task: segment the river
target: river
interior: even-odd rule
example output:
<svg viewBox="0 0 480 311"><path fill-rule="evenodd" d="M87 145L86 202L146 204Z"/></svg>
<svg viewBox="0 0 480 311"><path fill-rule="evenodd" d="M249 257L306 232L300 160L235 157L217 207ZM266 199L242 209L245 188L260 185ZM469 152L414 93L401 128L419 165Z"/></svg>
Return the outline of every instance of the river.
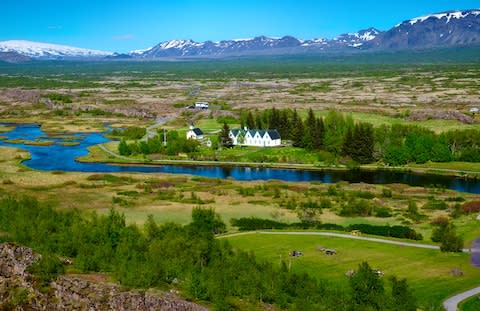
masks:
<svg viewBox="0 0 480 311"><path fill-rule="evenodd" d="M345 181L353 183L362 182L373 184L380 184L401 183L416 186L436 186L463 192L480 194L480 180L466 179L450 176L381 170L367 171L363 170L343 171L332 170L328 171L270 168L260 168L236 166L226 166L214 165L210 166L164 165L117 165L102 163L84 163L76 161L77 158L88 154L88 147L110 141L101 133L86 133L68 134L70 140L75 139L79 144L75 146L65 146L61 144L66 140L61 137L51 137L45 134L39 125L33 124L15 124L15 130L1 134L7 138L0 141L0 146L7 146L20 148L29 151L32 158L22 163L32 169L48 171L85 172L109 173L122 172L186 174L215 178L231 178L237 180L268 180L272 179L295 182L304 182L317 181L325 183L335 183L341 181ZM47 146L40 146L9 143L5 140L14 140L12 139L33 141L38 140L47 140L55 143Z"/></svg>

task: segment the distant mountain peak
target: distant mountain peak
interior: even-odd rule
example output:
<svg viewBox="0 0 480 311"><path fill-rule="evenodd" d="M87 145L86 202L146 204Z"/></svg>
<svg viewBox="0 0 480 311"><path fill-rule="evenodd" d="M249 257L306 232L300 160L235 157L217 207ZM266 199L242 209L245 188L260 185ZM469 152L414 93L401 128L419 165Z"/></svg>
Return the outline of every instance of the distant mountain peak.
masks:
<svg viewBox="0 0 480 311"><path fill-rule="evenodd" d="M16 61L24 60L18 55L29 58L38 59L100 58L111 59L122 59L191 58L208 57L212 58L265 55L275 55L325 53L349 53L370 50L380 51L467 46L480 46L480 9L449 11L422 16L407 20L386 31L381 31L373 27L367 28L356 32L344 33L332 39L321 38L309 39L299 39L289 35L281 37L273 37L262 35L251 38L227 40L198 42L191 39L176 39L161 42L154 46L147 49L131 51L127 54L121 54L60 45L18 40L0 42L0 58Z"/></svg>
<svg viewBox="0 0 480 311"><path fill-rule="evenodd" d="M480 9L472 9L470 10L465 10L449 11L438 13L430 14L423 16L418 17L408 20L396 25L395 27L399 27L403 24L407 24L413 25L420 22L424 22L430 19L436 19L440 20L444 19L445 22L448 23L453 19L462 19L467 17L471 15L476 17L480 15Z"/></svg>

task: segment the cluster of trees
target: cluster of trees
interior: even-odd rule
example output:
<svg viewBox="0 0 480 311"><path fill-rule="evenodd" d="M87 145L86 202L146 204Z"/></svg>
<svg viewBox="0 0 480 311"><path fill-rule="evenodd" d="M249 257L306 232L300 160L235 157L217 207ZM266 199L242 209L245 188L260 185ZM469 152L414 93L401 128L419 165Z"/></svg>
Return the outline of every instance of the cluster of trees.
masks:
<svg viewBox="0 0 480 311"><path fill-rule="evenodd" d="M113 136L121 137L128 140L136 140L140 139L145 136L146 132L146 129L142 127L138 127L132 126L133 127L128 127L124 129L114 129L109 133Z"/></svg>
<svg viewBox="0 0 480 311"><path fill-rule="evenodd" d="M186 226L170 223L158 225L150 216L142 229L134 225L126 225L124 216L112 210L109 214L102 216L94 214L85 215L75 210L57 211L30 198L5 198L0 201L0 221L1 239L18 242L40 251L44 256L44 260L32 269L49 278L63 272L56 256L72 257L76 270L87 272L108 272L122 284L132 287L143 288L172 286L176 284L188 298L210 302L218 310L228 310L242 308L250 309L261 304L271 304L282 309L309 310L365 310L370 307L379 310L415 310L415 302L405 281L392 282L392 290L387 294L383 289L383 283L367 265L363 264L351 279L351 291L342 290L326 281L318 280L305 274L291 273L285 261L280 266L258 261L254 255L232 248L227 241L214 238L214 234L225 231L225 225L213 210L196 208L192 213L192 222ZM408 308L398 309L398 303L405 307L408 300ZM364 286L370 282L376 286Z"/></svg>
<svg viewBox="0 0 480 311"><path fill-rule="evenodd" d="M195 140L190 140L182 136L175 130L167 132L167 142L166 147L163 143L164 139L162 131L158 135L145 141L136 141L129 143L124 139L121 140L118 149L119 154L125 156L142 154L147 155L156 153L160 154L164 154L172 156L177 155L180 153L192 153L197 151L199 146L199 142Z"/></svg>
<svg viewBox="0 0 480 311"><path fill-rule="evenodd" d="M354 122L351 117L332 110L327 113L325 117L316 117L310 108L306 118L302 119L296 110L286 109L280 110L273 108L262 111L242 111L240 119L241 127L268 129L277 129L284 140L291 140L293 145L310 150L324 150L331 153L336 157L347 156L359 163L369 163L377 160L381 160L390 165L403 165L410 162L423 163L428 161L439 162L448 162L454 160L470 162L480 162L480 131L475 129L461 130L454 130L438 134L423 127L399 124L385 125L375 128L370 124L363 122Z"/></svg>
<svg viewBox="0 0 480 311"><path fill-rule="evenodd" d="M431 240L434 242L441 242L440 249L443 252L462 252L464 244L463 238L456 233L456 229L453 223L452 223L445 217L438 217L432 224L436 226L432 232Z"/></svg>

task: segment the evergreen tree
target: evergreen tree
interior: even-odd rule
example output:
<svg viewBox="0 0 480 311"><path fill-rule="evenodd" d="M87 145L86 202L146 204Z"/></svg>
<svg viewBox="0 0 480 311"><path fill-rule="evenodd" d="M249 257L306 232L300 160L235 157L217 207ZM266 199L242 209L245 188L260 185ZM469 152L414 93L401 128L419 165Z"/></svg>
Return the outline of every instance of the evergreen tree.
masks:
<svg viewBox="0 0 480 311"><path fill-rule="evenodd" d="M342 154L345 156L352 156L355 151L354 150L355 148L354 143L353 132L351 128L350 127L348 128L343 141L342 150Z"/></svg>
<svg viewBox="0 0 480 311"><path fill-rule="evenodd" d="M249 111L247 117L246 121L246 125L248 129L255 129L255 121L253 115L251 111Z"/></svg>
<svg viewBox="0 0 480 311"><path fill-rule="evenodd" d="M352 159L359 163L363 164L370 163L374 160L373 154L374 148L374 133L372 125L368 123L361 123L354 126L352 141L348 142L347 140L350 139L348 132L346 136L344 145L346 149L345 152L352 157Z"/></svg>
<svg viewBox="0 0 480 311"><path fill-rule="evenodd" d="M278 128L277 129L282 138L286 139L289 133L290 126L289 115L289 110L288 110L285 109L280 111L279 122Z"/></svg>
<svg viewBox="0 0 480 311"><path fill-rule="evenodd" d="M291 137L293 146L298 147L304 147L304 128L302 119L298 117L296 120L294 127L291 132Z"/></svg>
<svg viewBox="0 0 480 311"><path fill-rule="evenodd" d="M256 114L255 123L255 127L251 128L252 129L262 129L264 127L264 123L262 119L262 116L260 114Z"/></svg>
<svg viewBox="0 0 480 311"><path fill-rule="evenodd" d="M323 146L323 138L325 130L323 119L324 118L317 118L316 121L315 130L312 137L313 148L317 150L321 149Z"/></svg>
<svg viewBox="0 0 480 311"><path fill-rule="evenodd" d="M222 128L219 139L222 146L227 147L231 147L233 144L233 142L229 134L230 134L230 129L227 123L225 121L223 127L224 128Z"/></svg>
<svg viewBox="0 0 480 311"><path fill-rule="evenodd" d="M314 139L316 128L316 119L312 109L310 108L308 112L308 115L305 123L304 130L303 144L304 148L308 149L309 150L313 150L314 148Z"/></svg>

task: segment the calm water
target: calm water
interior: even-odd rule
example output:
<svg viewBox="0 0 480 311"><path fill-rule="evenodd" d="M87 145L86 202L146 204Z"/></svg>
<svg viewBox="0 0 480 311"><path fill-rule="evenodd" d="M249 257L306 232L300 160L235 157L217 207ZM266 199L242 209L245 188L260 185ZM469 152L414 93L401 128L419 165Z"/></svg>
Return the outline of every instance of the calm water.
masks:
<svg viewBox="0 0 480 311"><path fill-rule="evenodd" d="M132 172L186 174L216 178L225 178L229 177L238 180L264 180L273 179L296 182L319 181L326 183L333 183L341 181L356 182L362 182L374 184L402 183L417 186L428 186L435 185L459 191L480 194L480 181L457 178L448 176L430 175L419 175L411 173L384 171L319 171L240 167L208 166L158 165L152 166L114 165L99 163L83 163L75 161L76 158L88 154L87 147L109 141L102 133L80 133L68 136L75 136L80 144L76 146L61 146L62 138L48 137L38 125L26 124L28 125L17 125L13 131L0 134L8 139L43 140L55 141L55 145L47 146L34 146L19 144L10 144L0 139L0 146L12 146L28 150L31 154L31 159L23 163L27 166L39 170L52 171L56 170L82 172Z"/></svg>

